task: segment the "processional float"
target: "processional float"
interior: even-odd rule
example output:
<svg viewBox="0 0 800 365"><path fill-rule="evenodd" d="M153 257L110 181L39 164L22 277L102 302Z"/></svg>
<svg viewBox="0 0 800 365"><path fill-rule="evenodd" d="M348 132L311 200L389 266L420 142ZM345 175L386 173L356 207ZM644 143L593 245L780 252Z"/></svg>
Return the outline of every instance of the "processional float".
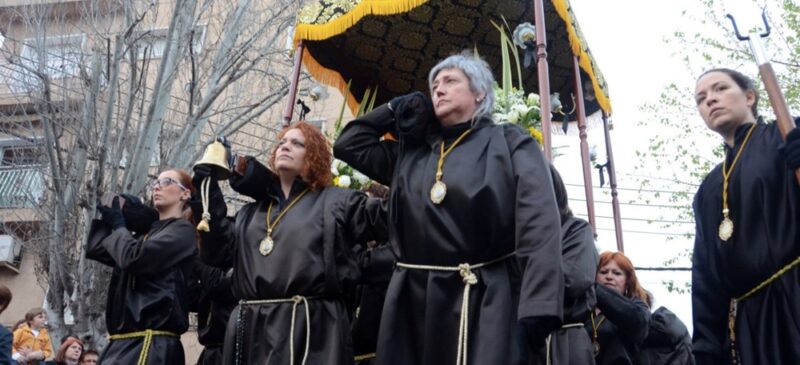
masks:
<svg viewBox="0 0 800 365"><path fill-rule="evenodd" d="M522 69L523 87L527 92L538 90L541 111L548 111L556 101L549 96L554 93L561 95L562 108L555 114L541 112L544 152L548 160L552 160L551 130L575 124L579 132L583 176L589 222L597 235L589 153L587 138L587 115L601 113L606 147L614 223L618 250L624 251L616 178L607 117L612 111L607 86L589 50L568 0L320 0L300 9L294 35L295 57L288 102L283 113L283 122L286 127L292 119L300 71L303 64L314 79L341 90L351 110L356 110L368 89L377 90L375 105L387 102L393 97L416 91L428 93L427 72L441 59L465 49L475 49L491 66L498 81L502 72L501 41L495 24L507 24L509 31L526 22L535 24L535 42L529 43L535 53L536 65Z"/></svg>

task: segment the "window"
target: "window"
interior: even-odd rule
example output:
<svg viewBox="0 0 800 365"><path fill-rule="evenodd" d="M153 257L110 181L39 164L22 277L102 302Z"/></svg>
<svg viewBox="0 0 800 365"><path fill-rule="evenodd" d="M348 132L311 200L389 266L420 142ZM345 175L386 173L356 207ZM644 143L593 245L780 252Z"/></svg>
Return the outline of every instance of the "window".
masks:
<svg viewBox="0 0 800 365"><path fill-rule="evenodd" d="M25 40L20 57L23 64L28 67L35 69L43 69L51 78L58 78L78 76L81 65L84 57L83 46L85 42L85 34L79 34L77 35L51 36L43 39L35 38L30 38ZM39 64L43 59L44 65Z"/></svg>
<svg viewBox="0 0 800 365"><path fill-rule="evenodd" d="M2 148L2 159L0 163L0 167L23 166L27 166L39 164L39 159L40 149L35 146L6 146Z"/></svg>
<svg viewBox="0 0 800 365"><path fill-rule="evenodd" d="M139 36L141 37L138 43L138 59L161 59L164 55L168 40L168 28L160 28L141 32ZM196 26L192 38L193 54L200 54L204 45L206 26Z"/></svg>

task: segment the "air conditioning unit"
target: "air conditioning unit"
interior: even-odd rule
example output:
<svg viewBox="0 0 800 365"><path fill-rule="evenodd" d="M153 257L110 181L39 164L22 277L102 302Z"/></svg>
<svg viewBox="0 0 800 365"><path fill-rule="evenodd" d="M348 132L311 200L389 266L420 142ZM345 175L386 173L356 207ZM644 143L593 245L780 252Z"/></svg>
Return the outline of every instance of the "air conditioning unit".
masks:
<svg viewBox="0 0 800 365"><path fill-rule="evenodd" d="M19 265L19 258L21 251L21 245L10 235L0 235L0 267L4 267L18 273Z"/></svg>

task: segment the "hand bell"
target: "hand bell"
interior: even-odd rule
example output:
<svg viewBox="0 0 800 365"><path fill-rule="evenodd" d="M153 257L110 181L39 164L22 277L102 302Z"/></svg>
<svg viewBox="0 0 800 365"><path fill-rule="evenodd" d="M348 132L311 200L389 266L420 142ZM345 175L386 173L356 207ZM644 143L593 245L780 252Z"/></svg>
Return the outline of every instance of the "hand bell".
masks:
<svg viewBox="0 0 800 365"><path fill-rule="evenodd" d="M228 161L229 161L229 157L225 147L220 141L215 141L207 146L202 157L194 166L205 165L212 167L212 173L211 177L216 180L225 180L230 176L231 170Z"/></svg>

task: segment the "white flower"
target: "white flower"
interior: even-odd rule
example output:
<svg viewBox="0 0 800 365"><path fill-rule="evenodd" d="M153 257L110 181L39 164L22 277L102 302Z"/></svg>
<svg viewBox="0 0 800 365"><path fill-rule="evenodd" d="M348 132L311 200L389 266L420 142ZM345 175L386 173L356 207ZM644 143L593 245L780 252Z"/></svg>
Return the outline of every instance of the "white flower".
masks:
<svg viewBox="0 0 800 365"><path fill-rule="evenodd" d="M338 176L340 175L339 168L343 163L339 160L338 159L334 159L331 164L331 172L333 175L334 176Z"/></svg>
<svg viewBox="0 0 800 365"><path fill-rule="evenodd" d="M369 181L370 179L365 175L359 172L354 170L353 174L353 178L358 184L362 186L366 185Z"/></svg>
<svg viewBox="0 0 800 365"><path fill-rule="evenodd" d="M349 176L347 175L343 175L339 177L339 186L343 188L347 188L351 185L351 181Z"/></svg>
<svg viewBox="0 0 800 365"><path fill-rule="evenodd" d="M530 106L536 106L540 104L540 99L538 94L534 93L530 93L527 97L527 104Z"/></svg>
<svg viewBox="0 0 800 365"><path fill-rule="evenodd" d="M516 104L511 107L511 114L515 113L518 114L518 117L521 117L527 114L530 108L526 105L520 104Z"/></svg>
<svg viewBox="0 0 800 365"><path fill-rule="evenodd" d="M518 25L515 29L512 36L514 43L519 47L523 49L529 48L533 48L533 43L535 43L536 35L535 26L528 22L526 22Z"/></svg>
<svg viewBox="0 0 800 365"><path fill-rule="evenodd" d="M509 123L514 123L514 124L518 122L520 115L517 113L512 111L507 115L507 119Z"/></svg>
<svg viewBox="0 0 800 365"><path fill-rule="evenodd" d="M507 119L504 113L494 113L493 115L493 119L496 123L501 124L507 123Z"/></svg>

